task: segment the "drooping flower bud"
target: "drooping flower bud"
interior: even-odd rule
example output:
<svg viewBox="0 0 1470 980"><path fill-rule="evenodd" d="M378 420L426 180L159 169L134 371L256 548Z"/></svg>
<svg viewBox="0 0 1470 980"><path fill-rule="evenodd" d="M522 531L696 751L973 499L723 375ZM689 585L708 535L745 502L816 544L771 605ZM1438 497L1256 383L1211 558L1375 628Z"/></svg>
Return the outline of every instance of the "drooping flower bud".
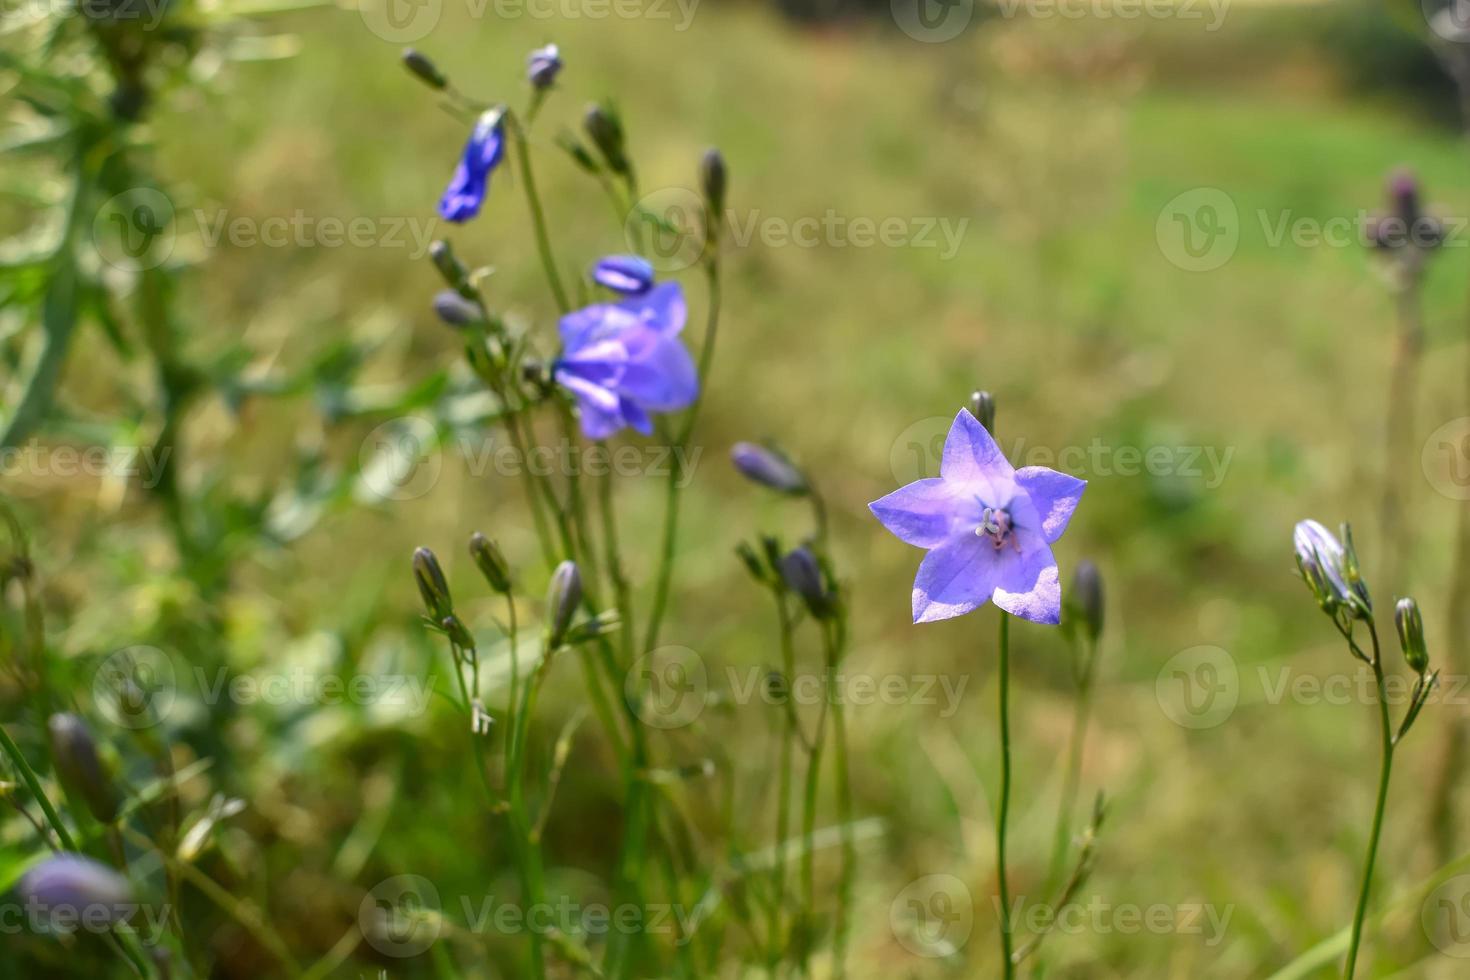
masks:
<svg viewBox="0 0 1470 980"><path fill-rule="evenodd" d="M448 83L447 78L429 58L413 48L406 48L402 55L402 61L405 67L416 77L435 90L442 90L446 88Z"/></svg>
<svg viewBox="0 0 1470 980"><path fill-rule="evenodd" d="M647 292L654 284L655 270L649 261L637 255L615 255L602 258L594 265L591 275L595 282L613 291L626 295L640 295Z"/></svg>
<svg viewBox="0 0 1470 980"><path fill-rule="evenodd" d="M630 169L626 156L624 131L619 116L611 105L594 104L588 108L584 117L584 129L595 147L599 150L608 169L619 174L627 174Z"/></svg>
<svg viewBox="0 0 1470 980"><path fill-rule="evenodd" d="M443 290L436 294L433 303L434 311L441 321L450 326L458 328L482 321L483 317L477 304L453 290Z"/></svg>
<svg viewBox="0 0 1470 980"><path fill-rule="evenodd" d="M780 566L782 576L787 585L802 598L812 615L819 619L825 619L831 612L830 596L824 585L821 567L812 551L803 545L790 552L781 559Z"/></svg>
<svg viewBox="0 0 1470 980"><path fill-rule="evenodd" d="M1399 600L1396 605L1394 620L1402 651L1409 667L1422 676L1428 668L1429 660L1421 613L1414 599L1406 597Z"/></svg>
<svg viewBox="0 0 1470 980"><path fill-rule="evenodd" d="M727 165L723 156L717 148L709 148L701 159L700 172L701 184L704 196L710 210L718 221L724 210L728 181Z"/></svg>
<svg viewBox="0 0 1470 980"><path fill-rule="evenodd" d="M105 824L113 823L118 813L118 801L114 785L99 757L94 739L83 719L72 713L57 713L48 718L48 733L51 752L59 778L68 793L84 802L94 818Z"/></svg>
<svg viewBox="0 0 1470 980"><path fill-rule="evenodd" d="M560 563L554 571L547 593L548 652L560 646L567 633L582 598L582 588L580 572L575 562L567 560Z"/></svg>
<svg viewBox="0 0 1470 980"><path fill-rule="evenodd" d="M508 595L511 590L511 582L509 566L497 545L480 532L476 532L470 537L469 546L471 557L492 589L499 594Z"/></svg>
<svg viewBox="0 0 1470 980"><path fill-rule="evenodd" d="M753 482L785 494L802 495L808 491L808 484L804 475L780 451L746 442L740 442L733 446L731 452L732 462L740 473Z"/></svg>
<svg viewBox="0 0 1470 980"><path fill-rule="evenodd" d="M121 875L99 862L75 853L62 853L47 858L25 873L17 889L29 908L35 908L72 930L80 924L100 923L111 924L120 920L135 908L132 884Z"/></svg>
<svg viewBox="0 0 1470 980"><path fill-rule="evenodd" d="M1078 564L1074 572L1069 604L1073 611L1078 625L1092 644L1097 642L1103 628L1104 604L1103 581L1097 566L1089 560L1083 559Z"/></svg>
<svg viewBox="0 0 1470 980"><path fill-rule="evenodd" d="M527 75L530 82L536 89L547 89L552 85L563 66L557 45L549 44L530 52L527 61Z"/></svg>
<svg viewBox="0 0 1470 980"><path fill-rule="evenodd" d="M427 611L432 619L437 622L452 614L452 600L445 577L434 553L427 548L420 547L414 551L412 562L415 580L420 592Z"/></svg>
<svg viewBox="0 0 1470 980"><path fill-rule="evenodd" d="M995 408L995 401L990 392L976 390L970 397L968 408L971 413L982 425L989 432L994 436Z"/></svg>

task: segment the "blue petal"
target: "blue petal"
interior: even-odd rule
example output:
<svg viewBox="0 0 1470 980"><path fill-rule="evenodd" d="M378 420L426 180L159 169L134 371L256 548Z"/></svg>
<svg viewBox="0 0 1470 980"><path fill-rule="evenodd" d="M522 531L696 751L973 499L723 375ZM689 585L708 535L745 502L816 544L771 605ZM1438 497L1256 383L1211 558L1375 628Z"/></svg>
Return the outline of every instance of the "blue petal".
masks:
<svg viewBox="0 0 1470 980"><path fill-rule="evenodd" d="M953 487L941 478L920 479L869 504L871 511L884 526L904 543L927 549L935 548L954 536L957 513L966 502L957 500Z"/></svg>
<svg viewBox="0 0 1470 980"><path fill-rule="evenodd" d="M1016 482L1030 498L1040 518L1042 532L1047 542L1054 542L1062 535L1086 488L1086 481L1059 472L1045 467L1033 466L1016 470Z"/></svg>
<svg viewBox="0 0 1470 980"><path fill-rule="evenodd" d="M1061 597L1057 564L1049 546L1033 537L1023 541L1021 554L1010 552L1001 562L993 600L998 607L1023 619L1046 625L1056 625L1060 622Z"/></svg>
<svg viewBox="0 0 1470 980"><path fill-rule="evenodd" d="M995 590L999 564L998 553L989 540L973 535L961 535L930 551L921 564L914 583L912 603L914 623L932 622L957 617L973 610L988 601Z"/></svg>

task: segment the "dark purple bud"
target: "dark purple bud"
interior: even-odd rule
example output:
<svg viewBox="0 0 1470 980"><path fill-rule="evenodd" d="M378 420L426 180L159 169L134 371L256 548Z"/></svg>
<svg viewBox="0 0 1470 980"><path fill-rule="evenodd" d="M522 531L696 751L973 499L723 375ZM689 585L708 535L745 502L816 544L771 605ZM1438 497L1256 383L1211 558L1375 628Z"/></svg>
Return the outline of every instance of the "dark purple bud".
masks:
<svg viewBox="0 0 1470 980"><path fill-rule="evenodd" d="M527 61L527 74L530 82L536 89L546 89L552 85L563 66L557 45L549 44L531 52Z"/></svg>
<svg viewBox="0 0 1470 980"><path fill-rule="evenodd" d="M406 48L402 55L402 61L405 67L415 76L435 90L442 90L447 87L448 81L446 77L429 58L413 48Z"/></svg>
<svg viewBox="0 0 1470 980"><path fill-rule="evenodd" d="M655 274L654 268L647 260L635 255L615 255L602 258L594 266L590 275L595 282L615 292L627 295L640 295L647 292L653 285Z"/></svg>
<svg viewBox="0 0 1470 980"><path fill-rule="evenodd" d="M807 492L808 484L803 474L783 455L775 450L747 442L741 442L732 447L731 458L737 469L747 478L754 482L780 492L793 495L801 495Z"/></svg>
<svg viewBox="0 0 1470 980"><path fill-rule="evenodd" d="M452 600L445 577L434 553L429 549L421 547L414 551L412 563L415 580L426 608L431 618L437 623L452 614Z"/></svg>
<svg viewBox="0 0 1470 980"><path fill-rule="evenodd" d="M509 567L502 553L495 543L479 532L475 532L470 539L469 546L471 557L493 590L503 595L508 595L511 590L511 581Z"/></svg>
<svg viewBox="0 0 1470 980"><path fill-rule="evenodd" d="M1102 577L1096 565L1088 559L1080 560L1075 570L1069 599L1078 625L1092 643L1096 643L1103 629L1104 599Z"/></svg>
<svg viewBox="0 0 1470 980"><path fill-rule="evenodd" d="M479 306L456 291L452 290L443 290L436 294L433 303L434 311L441 321L450 326L457 328L484 321Z"/></svg>
<svg viewBox="0 0 1470 980"><path fill-rule="evenodd" d="M830 597L824 585L821 567L812 551L807 546L801 546L784 556L780 562L781 574L788 587L802 598L811 613L819 619L826 618L831 612Z"/></svg>
<svg viewBox="0 0 1470 980"><path fill-rule="evenodd" d="M59 779L69 794L83 801L95 819L105 824L111 824L117 816L118 802L114 786L99 757L94 739L83 719L72 713L56 713L47 720L50 748Z"/></svg>
<svg viewBox="0 0 1470 980"><path fill-rule="evenodd" d="M968 406L969 410L988 432L994 435L995 412L996 408L994 398L989 391L974 391L970 397Z"/></svg>
<svg viewBox="0 0 1470 980"><path fill-rule="evenodd" d="M64 923L67 928L87 927L101 930L122 919L134 908L133 888L128 880L103 864L78 854L62 853L48 858L28 871L22 878L17 889L28 905L50 916L59 926Z"/></svg>
<svg viewBox="0 0 1470 980"><path fill-rule="evenodd" d="M619 116L611 105L594 104L588 108L584 117L584 129L592 142L601 154L608 169L619 174L627 174L630 169L625 152L625 136Z"/></svg>
<svg viewBox="0 0 1470 980"><path fill-rule="evenodd" d="M1411 669L1422 676L1428 668L1429 658L1425 637L1422 616L1415 600L1411 598L1403 598L1398 601L1395 610L1395 625L1405 659Z"/></svg>
<svg viewBox="0 0 1470 980"><path fill-rule="evenodd" d="M548 589L547 604L548 653L560 646L567 633L582 598L581 576L577 565L568 559L560 563L554 572Z"/></svg>
<svg viewBox="0 0 1470 980"><path fill-rule="evenodd" d="M725 159L717 148L709 148L701 159L700 172L701 183L704 195L710 209L717 217L724 211L728 181L728 173Z"/></svg>

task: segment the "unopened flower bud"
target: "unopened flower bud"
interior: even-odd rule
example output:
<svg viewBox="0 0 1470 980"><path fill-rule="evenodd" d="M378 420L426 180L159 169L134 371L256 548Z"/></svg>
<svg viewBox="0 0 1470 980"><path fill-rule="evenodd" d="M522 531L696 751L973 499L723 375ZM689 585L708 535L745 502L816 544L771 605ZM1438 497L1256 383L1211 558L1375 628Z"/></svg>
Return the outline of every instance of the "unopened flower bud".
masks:
<svg viewBox="0 0 1470 980"><path fill-rule="evenodd" d="M554 572L548 589L547 604L548 652L560 646L567 633L582 598L582 588L580 572L575 562L568 560L560 563Z"/></svg>
<svg viewBox="0 0 1470 980"><path fill-rule="evenodd" d="M530 82L536 89L546 89L552 85L563 66L557 45L549 44L531 52L527 60L527 75Z"/></svg>
<svg viewBox="0 0 1470 980"><path fill-rule="evenodd" d="M452 600L445 577L435 555L429 549L421 547L415 550L412 563L415 579L426 608L432 619L437 622L452 613Z"/></svg>
<svg viewBox="0 0 1470 980"><path fill-rule="evenodd" d="M787 585L802 598L812 615L820 619L826 618L831 612L830 598L824 586L822 570L813 552L807 546L801 546L784 556L780 563L782 576Z"/></svg>
<svg viewBox="0 0 1470 980"><path fill-rule="evenodd" d="M609 169L618 174L627 174L630 168L625 154L624 133L621 122L615 110L609 105L593 105L588 108L584 117L584 129Z"/></svg>
<svg viewBox="0 0 1470 980"><path fill-rule="evenodd" d="M654 283L655 271L652 265L644 258L634 255L616 255L602 258L593 267L591 276L594 281L606 288L625 295L640 295L647 292Z"/></svg>
<svg viewBox="0 0 1470 980"><path fill-rule="evenodd" d="M463 296L455 290L443 290L436 294L433 303L434 311L441 321L450 326L458 328L482 321L483 317L477 304Z"/></svg>
<svg viewBox="0 0 1470 980"><path fill-rule="evenodd" d="M415 76L435 90L442 90L447 87L448 81L446 77L429 58L413 48L406 48L402 55L402 61L405 67Z"/></svg>
<svg viewBox="0 0 1470 980"><path fill-rule="evenodd" d="M35 908L59 922L69 922L73 928L79 923L103 922L110 924L119 921L131 910L136 910L131 883L121 875L99 862L75 853L61 853L47 858L29 870L22 878L17 889L29 908Z"/></svg>
<svg viewBox="0 0 1470 980"><path fill-rule="evenodd" d="M95 740L82 718L70 713L57 713L48 718L48 733L51 752L59 778L68 793L84 802L94 818L105 824L111 824L117 816L118 802L114 786L99 757Z"/></svg>
<svg viewBox="0 0 1470 980"><path fill-rule="evenodd" d="M970 397L968 408L971 413L982 425L989 432L994 436L995 408L995 400L989 391L974 391Z"/></svg>
<svg viewBox="0 0 1470 980"><path fill-rule="evenodd" d="M470 537L469 548L471 557L492 589L503 595L509 595L511 588L509 566L497 545L480 532L476 532Z"/></svg>
<svg viewBox="0 0 1470 980"><path fill-rule="evenodd" d="M711 212L715 215L717 220L724 210L728 180L728 172L724 157L717 148L709 148L702 158L700 168L700 178L705 199Z"/></svg>
<svg viewBox="0 0 1470 980"><path fill-rule="evenodd" d="M1100 572L1095 564L1085 559L1079 562L1074 572L1070 600L1078 624L1091 643L1096 643L1103 629L1104 606L1103 581Z"/></svg>
<svg viewBox="0 0 1470 980"><path fill-rule="evenodd" d="M734 465L747 479L782 493L800 495L807 492L808 484L803 474L782 454L776 450L742 441L731 448L731 458Z"/></svg>
<svg viewBox="0 0 1470 980"><path fill-rule="evenodd" d="M1394 619L1396 629L1405 659L1411 669L1422 676L1428 668L1429 660L1421 613L1414 599L1408 597L1399 600L1396 606Z"/></svg>

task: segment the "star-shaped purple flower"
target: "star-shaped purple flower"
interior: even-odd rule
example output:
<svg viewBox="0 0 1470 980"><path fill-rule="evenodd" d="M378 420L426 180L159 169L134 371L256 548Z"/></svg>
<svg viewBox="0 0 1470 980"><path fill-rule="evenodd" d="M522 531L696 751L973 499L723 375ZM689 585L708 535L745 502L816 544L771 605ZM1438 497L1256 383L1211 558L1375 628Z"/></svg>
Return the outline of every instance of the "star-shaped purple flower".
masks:
<svg viewBox="0 0 1470 980"><path fill-rule="evenodd" d="M564 349L553 370L554 380L572 393L578 402L582 432L590 439L603 439L628 426L648 436L653 430L650 413L677 411L691 405L700 387L694 362L678 338L688 316L681 286L666 282L643 294L610 304L594 304L566 315L559 323Z"/></svg>
<svg viewBox="0 0 1470 980"><path fill-rule="evenodd" d="M466 145L461 159L439 204L439 213L446 220L457 223L467 221L479 212L486 194L490 174L502 160L504 149L503 120L499 112L492 110L483 114L477 122Z"/></svg>
<svg viewBox="0 0 1470 980"><path fill-rule="evenodd" d="M961 616L991 600L1004 611L1034 622L1056 625L1060 620L1061 602L1058 568L1050 546L1063 533L1085 489L1086 481L1043 467L1013 468L984 426L967 410L959 411L947 436L938 478L918 480L869 505L875 516L902 541L928 550L916 576L911 600L915 623L930 622Z"/></svg>

